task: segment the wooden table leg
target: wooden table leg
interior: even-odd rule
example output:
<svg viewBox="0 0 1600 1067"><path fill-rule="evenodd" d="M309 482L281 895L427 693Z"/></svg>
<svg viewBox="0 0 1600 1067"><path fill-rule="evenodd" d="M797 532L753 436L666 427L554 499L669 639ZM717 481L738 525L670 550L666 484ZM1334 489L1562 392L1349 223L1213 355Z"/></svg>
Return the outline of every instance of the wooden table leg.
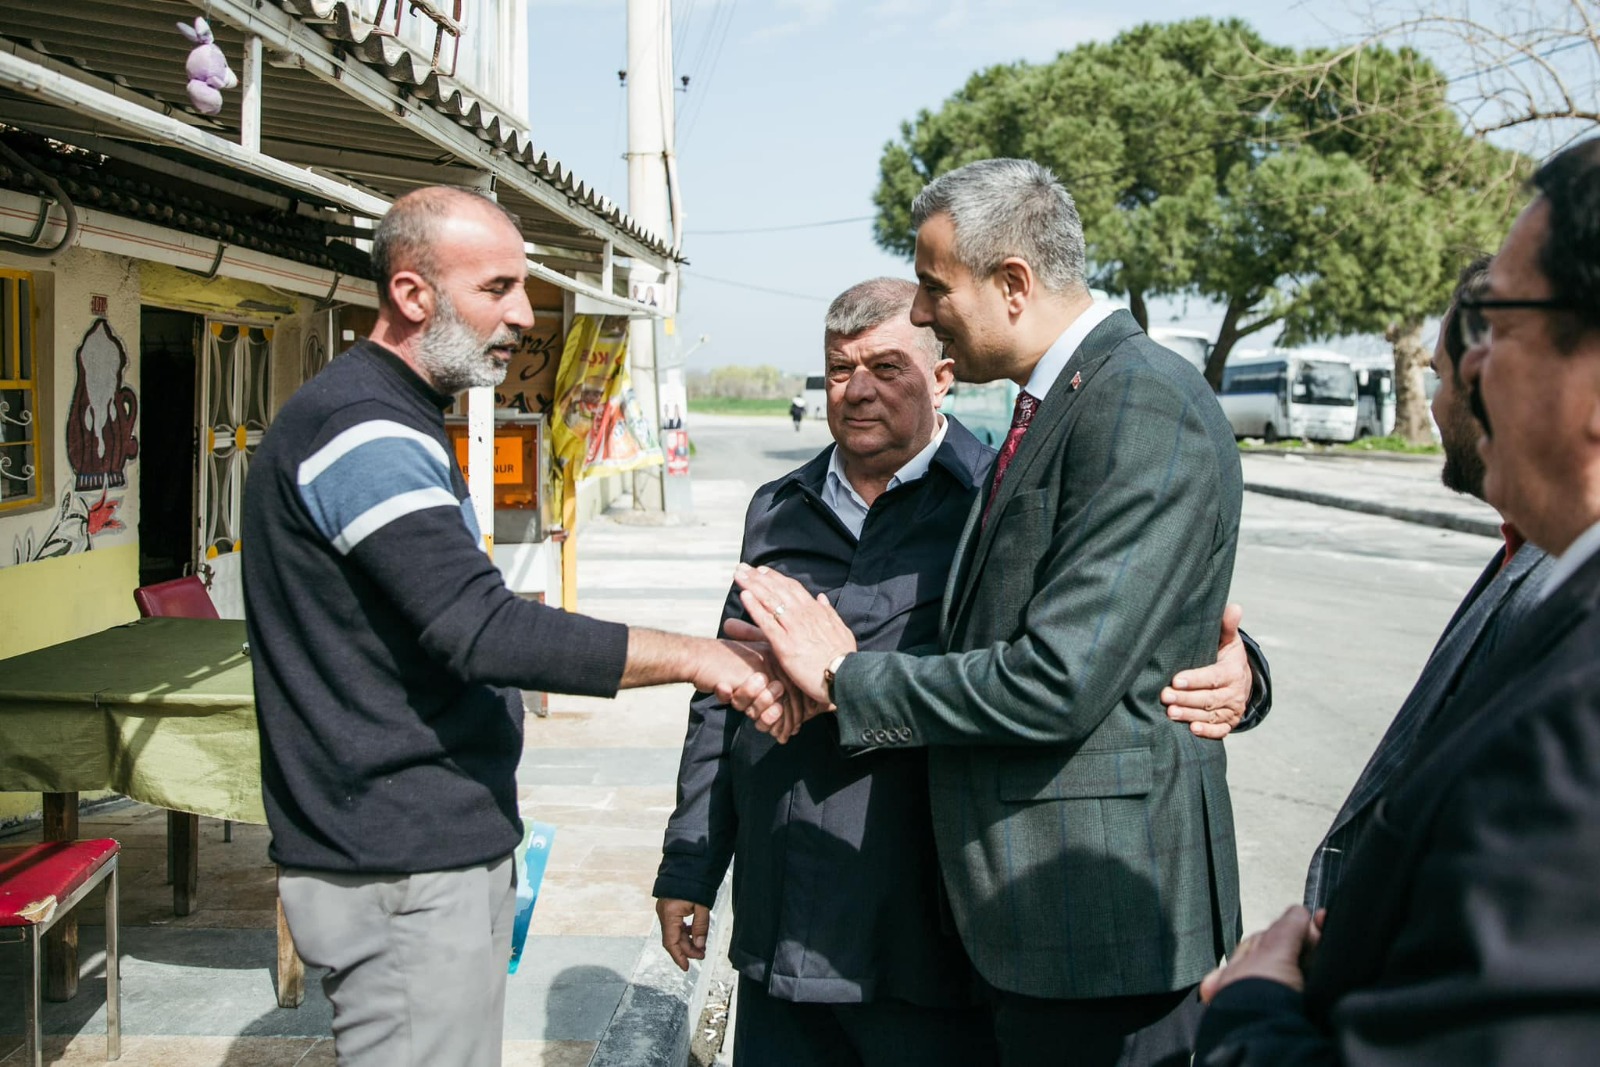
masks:
<svg viewBox="0 0 1600 1067"><path fill-rule="evenodd" d="M173 913L182 916L192 913L197 906L199 831L199 816L191 813L169 810L167 814L169 853L172 865Z"/></svg>
<svg viewBox="0 0 1600 1067"><path fill-rule="evenodd" d="M76 915L67 914L44 937L44 999L54 1002L65 1002L76 995L79 977L78 926ZM48 841L68 841L76 839L79 831L78 820L79 796L77 792L43 794L43 840Z"/></svg>
<svg viewBox="0 0 1600 1067"><path fill-rule="evenodd" d="M298 1008L304 999L304 966L297 951L279 898L276 909L278 1001L281 1008Z"/></svg>

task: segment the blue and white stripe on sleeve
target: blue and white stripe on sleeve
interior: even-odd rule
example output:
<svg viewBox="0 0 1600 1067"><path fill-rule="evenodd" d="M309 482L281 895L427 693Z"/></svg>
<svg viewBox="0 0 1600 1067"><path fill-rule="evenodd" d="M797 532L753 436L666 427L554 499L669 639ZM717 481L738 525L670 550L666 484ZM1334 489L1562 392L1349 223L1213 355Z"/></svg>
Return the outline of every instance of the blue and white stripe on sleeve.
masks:
<svg viewBox="0 0 1600 1067"><path fill-rule="evenodd" d="M300 494L318 528L341 554L348 554L367 537L402 517L430 508L447 507L460 514L463 505L453 489L452 460L436 439L414 428L389 420L370 420L343 430L298 466L297 479Z"/></svg>

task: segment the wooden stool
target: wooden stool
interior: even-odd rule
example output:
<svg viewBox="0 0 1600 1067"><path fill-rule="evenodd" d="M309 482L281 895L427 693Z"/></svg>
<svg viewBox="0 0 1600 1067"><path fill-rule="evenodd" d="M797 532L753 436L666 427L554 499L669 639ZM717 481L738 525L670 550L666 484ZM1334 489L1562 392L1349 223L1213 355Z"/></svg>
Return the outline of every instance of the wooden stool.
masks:
<svg viewBox="0 0 1600 1067"><path fill-rule="evenodd" d="M37 845L0 847L0 938L16 929L30 944L32 961L30 989L25 1012L25 1061L31 1067L42 1067L41 1003L43 936L101 881L107 882L105 924L107 1060L120 1058L120 992L118 946L117 841L109 839L94 840L49 842Z"/></svg>

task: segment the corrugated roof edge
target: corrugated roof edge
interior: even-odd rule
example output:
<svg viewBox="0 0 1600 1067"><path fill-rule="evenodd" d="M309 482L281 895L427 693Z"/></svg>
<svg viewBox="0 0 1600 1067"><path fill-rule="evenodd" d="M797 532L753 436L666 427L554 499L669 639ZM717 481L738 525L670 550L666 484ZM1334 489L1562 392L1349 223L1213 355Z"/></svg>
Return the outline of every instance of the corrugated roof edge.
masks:
<svg viewBox="0 0 1600 1067"><path fill-rule="evenodd" d="M441 76L429 63L391 34L362 19L345 0L280 0L283 7L326 37L347 46L355 56L451 118L467 126L544 181L661 254L672 257L672 249L661 237L637 223L610 198L578 180L566 165L534 149L530 133L504 121L503 117L454 79Z"/></svg>

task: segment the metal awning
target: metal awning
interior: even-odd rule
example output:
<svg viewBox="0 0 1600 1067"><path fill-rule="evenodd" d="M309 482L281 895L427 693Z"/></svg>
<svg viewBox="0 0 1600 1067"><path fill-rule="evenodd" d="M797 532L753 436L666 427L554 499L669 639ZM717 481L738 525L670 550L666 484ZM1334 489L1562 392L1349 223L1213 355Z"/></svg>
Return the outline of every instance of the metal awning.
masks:
<svg viewBox="0 0 1600 1067"><path fill-rule="evenodd" d="M609 277L613 254L665 271L676 258L667 245L552 159L462 84L433 70L430 61L362 19L341 0L6 0L0 6L0 121L65 139L96 137L101 150L115 143L164 146L163 154L214 173L236 167L279 189L294 202L371 218L381 214L388 201L419 185L438 183L492 187L502 203L522 219L526 239L562 268ZM203 117L187 105L184 64L190 45L174 24L206 16L231 64L241 73L246 37L258 36L263 42L259 153L239 149L242 92L227 90L221 114ZM558 281L548 267L534 272Z"/></svg>

